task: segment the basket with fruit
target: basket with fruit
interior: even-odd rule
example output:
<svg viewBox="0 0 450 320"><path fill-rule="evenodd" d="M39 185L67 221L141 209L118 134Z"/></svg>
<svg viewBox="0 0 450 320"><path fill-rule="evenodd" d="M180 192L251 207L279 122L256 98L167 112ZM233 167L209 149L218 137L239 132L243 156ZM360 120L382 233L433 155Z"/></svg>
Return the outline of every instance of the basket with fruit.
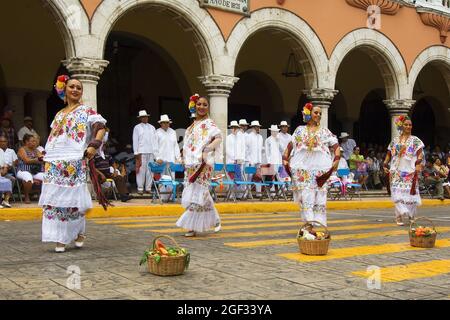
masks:
<svg viewBox="0 0 450 320"><path fill-rule="evenodd" d="M302 254L311 255L326 255L328 251L329 244L331 240L330 234L326 226L321 223L317 221L308 221L299 230L297 235L297 239L300 251ZM321 226L325 228L324 232L314 230L314 223Z"/></svg>
<svg viewBox="0 0 450 320"><path fill-rule="evenodd" d="M165 276L181 275L188 268L190 259L190 253L188 253L186 249L180 247L176 241L171 237L166 235L162 235L154 238L152 246L145 251L141 259L140 264L148 263L149 272L156 275ZM159 238L167 238L176 246L166 247Z"/></svg>
<svg viewBox="0 0 450 320"><path fill-rule="evenodd" d="M424 217L420 217L411 221L409 233L410 245L414 247L429 248L434 248L437 234L434 224L430 219ZM425 227L420 225L416 222L420 220L427 221L431 223L431 227Z"/></svg>

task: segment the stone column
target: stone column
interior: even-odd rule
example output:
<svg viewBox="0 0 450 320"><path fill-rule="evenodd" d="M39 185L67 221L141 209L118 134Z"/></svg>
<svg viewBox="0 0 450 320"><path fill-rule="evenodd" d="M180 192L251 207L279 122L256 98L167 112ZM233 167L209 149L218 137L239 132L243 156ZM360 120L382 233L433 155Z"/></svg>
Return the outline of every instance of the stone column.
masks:
<svg viewBox="0 0 450 320"><path fill-rule="evenodd" d="M328 128L328 110L330 106L332 101L338 92L338 90L322 88L315 88L313 89L303 90L303 93L307 95L307 97L311 102L315 106L319 106L322 110L321 126L327 128Z"/></svg>
<svg viewBox="0 0 450 320"><path fill-rule="evenodd" d="M17 135L17 133L24 125L23 121L24 117L24 99L26 92L24 89L15 88L13 89L7 89L7 98L8 104L6 105L13 107L15 111L12 120L13 120L13 124Z"/></svg>
<svg viewBox="0 0 450 320"><path fill-rule="evenodd" d="M33 126L36 132L40 135L41 139L41 145L45 144L46 138L48 135L49 127L47 123L47 99L49 98L50 92L46 91L33 91L32 94L32 113L31 115L33 119Z"/></svg>
<svg viewBox="0 0 450 320"><path fill-rule="evenodd" d="M70 73L72 77L79 79L83 85L83 95L82 99L83 103L91 107L96 110L97 108L97 85L101 75L104 69L109 63L108 61L104 60L85 58L74 57L67 60L62 61L63 65L67 68Z"/></svg>
<svg viewBox="0 0 450 320"><path fill-rule="evenodd" d="M400 134L399 133L395 124L395 120L397 116L404 115L408 115L412 107L416 101L415 100L403 99L397 99L395 100L385 100L383 101L388 108L391 118L391 139L392 139Z"/></svg>
<svg viewBox="0 0 450 320"><path fill-rule="evenodd" d="M210 115L217 125L221 131L223 136L224 141L223 146L224 154L225 156L225 139L227 135L228 117L227 119L228 105L228 98L232 89L234 85L240 78L230 76L222 75L211 75L209 76L199 77L200 80L205 87L209 97L210 107Z"/></svg>

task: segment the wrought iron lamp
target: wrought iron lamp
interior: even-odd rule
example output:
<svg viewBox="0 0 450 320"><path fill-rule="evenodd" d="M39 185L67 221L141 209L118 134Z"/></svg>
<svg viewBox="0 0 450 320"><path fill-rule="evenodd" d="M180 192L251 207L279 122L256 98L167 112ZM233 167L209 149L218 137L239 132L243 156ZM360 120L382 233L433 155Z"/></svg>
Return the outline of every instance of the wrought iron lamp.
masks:
<svg viewBox="0 0 450 320"><path fill-rule="evenodd" d="M299 69L299 67L296 60L295 55L294 53L290 53L287 64L285 70L282 74L284 76L288 78L291 77L298 77L302 75L302 74Z"/></svg>

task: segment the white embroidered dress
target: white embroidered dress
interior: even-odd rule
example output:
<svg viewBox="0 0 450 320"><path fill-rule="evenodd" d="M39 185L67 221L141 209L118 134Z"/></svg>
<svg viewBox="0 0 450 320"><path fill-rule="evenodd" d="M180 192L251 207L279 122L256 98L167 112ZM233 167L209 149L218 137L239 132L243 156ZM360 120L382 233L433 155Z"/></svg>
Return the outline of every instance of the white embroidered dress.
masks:
<svg viewBox="0 0 450 320"><path fill-rule="evenodd" d="M417 206L421 205L421 200L419 190L419 182L416 183L416 195L411 195L410 193L413 181L415 169L415 163L417 159L419 150L423 149L424 145L422 141L417 137L412 135L403 143L400 142L400 137L395 137L388 146L388 149L391 153L390 172L391 194L391 198L395 204L395 209L396 217L407 215L412 218L413 218L416 212Z"/></svg>
<svg viewBox="0 0 450 320"><path fill-rule="evenodd" d="M329 129L320 127L316 132L310 132L306 126L298 126L292 137L293 148L291 153L290 166L292 175L293 185L294 201L299 203L302 210L301 216L304 221L309 221L313 220L318 221L327 226L326 208L327 192L326 183L319 189L315 178L325 173L332 167L332 157L329 148L339 142L336 137Z"/></svg>
<svg viewBox="0 0 450 320"><path fill-rule="evenodd" d="M202 155L204 148L212 142L213 138L221 138L221 133L212 119L207 118L199 121L196 120L187 130L185 136L183 150L183 155L185 166L185 187L182 194L182 205L186 210L178 220L176 225L187 230L198 232L204 232L214 227L220 220L217 210L214 206L214 202L210 194L209 187L214 159L220 157L216 154L214 158L210 153L204 167L195 182L190 183L189 178L201 167L202 161ZM220 155L221 146L216 149Z"/></svg>
<svg viewBox="0 0 450 320"><path fill-rule="evenodd" d="M82 105L65 116L61 111L56 115L51 125L52 130L48 138L46 146L45 164L45 172L41 195L38 204L43 207L42 236L42 242L56 242L68 244L85 232L85 212L92 207L92 199L87 187L87 179L88 169L87 164L83 157L86 149L91 140L92 130L92 125L97 122L105 124L106 120L89 107Z"/></svg>

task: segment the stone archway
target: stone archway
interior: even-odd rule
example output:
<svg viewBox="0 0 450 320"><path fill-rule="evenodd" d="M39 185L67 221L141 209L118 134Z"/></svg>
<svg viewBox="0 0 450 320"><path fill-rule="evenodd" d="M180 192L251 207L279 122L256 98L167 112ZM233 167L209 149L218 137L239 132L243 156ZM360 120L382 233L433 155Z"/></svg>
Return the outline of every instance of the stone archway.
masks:
<svg viewBox="0 0 450 320"><path fill-rule="evenodd" d="M385 86L387 99L392 99L392 100L408 98L408 91L406 67L403 59L400 53L391 40L381 33L377 31L369 29L359 29L351 32L341 39L334 49L329 61L330 84L334 89L337 73L340 65L349 52L356 49L362 50L369 55L378 67L382 75Z"/></svg>
<svg viewBox="0 0 450 320"><path fill-rule="evenodd" d="M274 8L266 8L252 12L251 20L243 18L234 28L227 41L226 45L230 62L229 69L230 74L234 74L235 70L235 66L241 49L249 38L257 32L265 29L272 30L286 34L286 40L290 42L293 50L296 54L303 70L306 85L306 89L319 88L329 88L327 76L327 67L328 59L324 48L319 38L312 28L302 19L290 12L282 9Z"/></svg>
<svg viewBox="0 0 450 320"><path fill-rule="evenodd" d="M92 55L87 55L102 59L107 38L109 33L118 20L125 14L138 8L147 7L152 7L171 15L173 21L181 26L185 32L191 32L195 39L194 47L195 47L201 62L201 71L202 75L207 76L217 72L217 67L214 59L223 56L224 41L221 32L207 11L200 8L198 1L192 0L185 0L182 2L175 0L145 0L141 1L131 0L116 1L103 1L98 7L92 19L91 28L91 33L98 35L98 40L94 43L90 43L91 47L84 49Z"/></svg>
<svg viewBox="0 0 450 320"><path fill-rule="evenodd" d="M410 97L414 96L413 95L413 90L420 73L423 69L423 68L429 64L436 66L440 71L446 82L449 94L450 94L450 48L442 46L433 46L426 49L419 54L415 60L410 70L408 80Z"/></svg>

